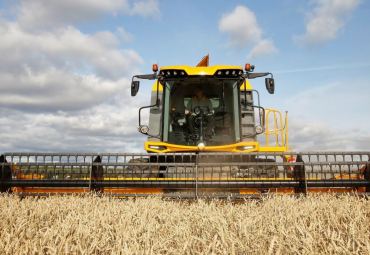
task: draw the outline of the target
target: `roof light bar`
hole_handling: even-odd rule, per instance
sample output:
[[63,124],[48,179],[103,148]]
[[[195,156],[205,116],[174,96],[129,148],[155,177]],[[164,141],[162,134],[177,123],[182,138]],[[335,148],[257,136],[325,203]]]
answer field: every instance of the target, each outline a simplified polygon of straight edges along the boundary
[[223,69],[221,70],[217,70],[214,74],[214,76],[222,78],[226,78],[239,77],[243,75],[243,71],[239,69]]
[[161,76],[167,78],[175,78],[173,77],[179,78],[184,77],[188,74],[183,70],[162,70],[160,73]]

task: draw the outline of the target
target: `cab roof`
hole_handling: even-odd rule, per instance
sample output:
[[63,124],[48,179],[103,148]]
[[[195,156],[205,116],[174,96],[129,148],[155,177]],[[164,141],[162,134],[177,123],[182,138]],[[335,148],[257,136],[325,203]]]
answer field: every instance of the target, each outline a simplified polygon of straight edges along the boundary
[[160,71],[169,70],[183,70],[189,75],[214,75],[217,70],[239,70],[243,71],[243,68],[239,66],[219,65],[215,65],[208,67],[205,66],[193,67],[186,65],[181,65],[179,66],[168,66],[162,67],[161,66]]

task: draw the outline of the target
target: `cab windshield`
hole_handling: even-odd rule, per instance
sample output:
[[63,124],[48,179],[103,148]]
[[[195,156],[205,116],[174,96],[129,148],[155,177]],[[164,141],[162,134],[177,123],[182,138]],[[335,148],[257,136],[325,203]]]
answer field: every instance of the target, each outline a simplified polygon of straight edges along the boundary
[[[240,80],[223,79],[217,79],[212,76],[192,76],[184,79],[170,80],[165,81],[163,85],[164,91],[164,104],[163,141],[171,144],[182,145],[197,146],[201,140],[205,140],[208,146],[212,146],[232,144],[240,141],[239,105],[239,99],[238,94]],[[195,92],[200,89],[203,91],[203,101],[207,102],[208,107],[201,107],[203,114],[200,114],[200,108],[195,109],[191,107],[197,99]],[[187,108],[190,110],[189,114],[185,114]],[[188,123],[192,120],[193,124]]]

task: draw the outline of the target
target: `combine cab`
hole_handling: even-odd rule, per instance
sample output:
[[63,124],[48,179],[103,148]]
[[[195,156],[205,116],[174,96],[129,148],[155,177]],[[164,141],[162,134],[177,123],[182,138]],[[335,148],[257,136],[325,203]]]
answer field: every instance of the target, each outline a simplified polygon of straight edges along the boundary
[[[288,145],[288,115],[283,116],[278,110],[264,108],[260,103],[258,91],[253,89],[247,80],[266,76],[265,81],[266,88],[270,94],[274,94],[275,84],[271,73],[254,73],[254,66],[247,64],[244,69],[238,66],[208,66],[208,55],[196,67],[184,66],[172,66],[159,68],[153,64],[153,74],[134,76],[131,86],[131,95],[135,97],[139,90],[139,79],[155,80],[152,90],[151,104],[139,109],[139,132],[148,136],[144,149],[149,153],[141,154],[82,154],[6,153],[0,157],[0,191],[16,192],[25,196],[36,195],[45,196],[56,193],[85,193],[93,191],[120,197],[147,196],[155,194],[170,198],[212,197],[242,199],[246,196],[260,196],[271,193],[305,194],[310,193],[356,193],[362,196],[370,191],[370,152],[325,152],[295,153]],[[150,114],[148,126],[141,121],[142,110],[149,108]],[[195,101],[198,107],[190,107]]]

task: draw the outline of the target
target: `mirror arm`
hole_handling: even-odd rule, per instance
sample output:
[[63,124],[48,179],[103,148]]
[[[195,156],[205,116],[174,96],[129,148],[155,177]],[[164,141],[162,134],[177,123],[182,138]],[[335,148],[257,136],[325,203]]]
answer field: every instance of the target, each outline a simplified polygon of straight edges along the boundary
[[153,74],[138,75],[134,75],[132,79],[134,79],[134,77],[140,79],[154,80],[159,78],[159,76],[155,73]]
[[[266,76],[269,75],[271,75],[271,78],[273,78],[273,74],[271,73],[251,73],[247,72],[243,74],[242,77],[248,79],[253,79]],[[256,77],[253,77],[254,76]]]
[[245,78],[249,79],[253,79],[266,76],[270,74],[272,77],[272,73],[267,72],[265,73],[250,73],[248,72],[242,76],[246,77]]

